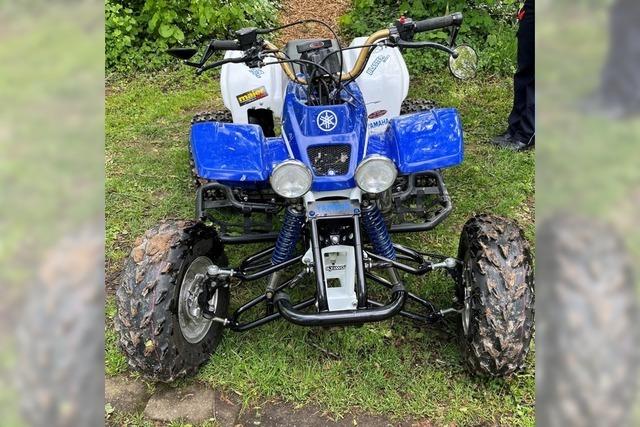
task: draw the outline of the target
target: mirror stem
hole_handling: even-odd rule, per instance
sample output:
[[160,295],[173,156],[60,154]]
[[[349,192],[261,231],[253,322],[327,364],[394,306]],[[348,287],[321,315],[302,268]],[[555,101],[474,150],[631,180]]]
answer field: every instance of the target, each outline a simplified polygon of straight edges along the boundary
[[453,26],[451,30],[450,40],[449,43],[449,47],[453,49],[454,48],[457,37],[459,30],[460,27],[458,26]]

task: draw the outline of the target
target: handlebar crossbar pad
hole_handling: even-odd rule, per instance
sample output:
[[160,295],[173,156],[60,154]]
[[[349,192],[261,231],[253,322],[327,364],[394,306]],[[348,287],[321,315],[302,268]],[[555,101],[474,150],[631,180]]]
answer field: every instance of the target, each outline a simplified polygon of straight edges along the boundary
[[460,26],[463,20],[463,16],[461,12],[456,12],[456,13],[446,16],[428,19],[420,21],[415,21],[415,32],[423,32],[438,29],[445,28],[453,25]]
[[214,40],[212,43],[212,48],[215,50],[240,50],[240,43],[236,40]]

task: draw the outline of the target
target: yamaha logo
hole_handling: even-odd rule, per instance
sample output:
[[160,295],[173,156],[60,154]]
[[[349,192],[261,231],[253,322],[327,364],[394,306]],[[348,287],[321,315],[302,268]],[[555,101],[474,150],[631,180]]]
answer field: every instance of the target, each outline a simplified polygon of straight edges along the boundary
[[330,110],[324,110],[318,114],[316,121],[318,128],[326,132],[331,131],[337,127],[338,121],[336,114]]

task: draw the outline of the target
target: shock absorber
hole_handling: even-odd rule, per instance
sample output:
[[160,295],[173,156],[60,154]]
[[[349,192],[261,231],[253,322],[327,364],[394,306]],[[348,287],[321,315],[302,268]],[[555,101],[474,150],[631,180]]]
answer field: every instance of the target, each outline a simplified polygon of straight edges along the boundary
[[[303,212],[289,205],[285,211],[282,225],[275,246],[271,259],[272,265],[276,265],[291,259],[295,250],[296,245],[301,235],[303,223],[304,225],[305,216]],[[269,278],[269,282],[266,289],[266,294],[268,301],[267,310],[267,314],[273,313],[273,307],[270,303],[280,279],[280,272],[274,272]]]
[[365,230],[373,246],[375,253],[379,255],[392,260],[396,260],[396,253],[389,233],[385,223],[384,218],[378,206],[374,203],[370,203],[367,205],[363,204],[361,211],[362,222]]
[[282,225],[276,242],[274,251],[271,260],[272,265],[279,264],[288,260],[292,257],[297,243],[301,235],[302,229],[304,222],[305,216],[303,212],[291,206],[288,206],[285,212]]

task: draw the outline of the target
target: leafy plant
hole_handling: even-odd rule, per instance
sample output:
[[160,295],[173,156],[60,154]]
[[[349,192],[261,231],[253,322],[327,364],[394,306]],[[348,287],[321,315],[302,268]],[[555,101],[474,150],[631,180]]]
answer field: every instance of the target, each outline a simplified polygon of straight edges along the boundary
[[163,53],[167,47],[182,44],[193,44],[205,38],[224,38],[230,35],[231,31],[247,26],[265,27],[271,25],[276,15],[275,2],[267,0],[142,0],[106,0],[105,6],[106,24],[106,66],[108,70],[125,71],[136,69],[157,69],[167,64],[169,57]]
[[[120,59],[128,59],[127,52],[129,52],[138,33],[138,25],[132,9],[123,7],[121,4],[112,2],[107,0],[105,4],[105,16],[106,20],[105,27],[105,43],[106,63],[111,66],[116,66]],[[124,62],[121,66],[128,66]]]
[[[352,36],[360,36],[370,33],[371,29],[386,27],[393,23],[397,17],[404,15],[416,20],[420,20],[458,11],[464,13],[464,23],[458,36],[458,43],[468,43],[479,52],[481,69],[489,73],[507,75],[513,72],[515,61],[516,44],[515,35],[516,28],[515,17],[518,7],[516,0],[487,0],[482,2],[476,1],[448,0],[385,0],[381,1],[367,0],[353,0],[353,10],[341,18],[340,23],[345,34]],[[447,64],[441,53],[423,50],[413,50],[405,53],[405,60],[412,71],[433,71],[441,69]],[[447,31],[435,31],[418,35],[416,39],[448,42],[449,35]]]

